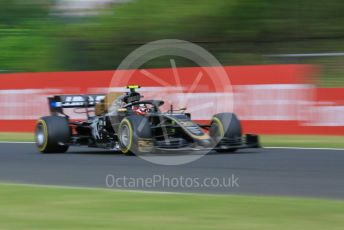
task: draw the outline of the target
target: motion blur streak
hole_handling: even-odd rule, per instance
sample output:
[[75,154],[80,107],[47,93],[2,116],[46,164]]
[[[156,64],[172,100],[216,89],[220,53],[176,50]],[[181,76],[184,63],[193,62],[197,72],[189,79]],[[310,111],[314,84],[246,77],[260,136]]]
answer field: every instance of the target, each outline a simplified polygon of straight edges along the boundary
[[[324,86],[335,86],[340,87],[344,85],[344,73],[343,56],[316,56],[308,54],[344,53],[344,18],[342,13],[344,9],[344,0],[293,0],[287,1],[253,0],[242,1],[234,0],[219,1],[207,0],[86,0],[12,0],[0,2],[0,70],[10,72],[22,72],[80,70],[94,70],[115,69],[122,60],[135,48],[150,41],[169,38],[175,38],[197,43],[216,56],[223,65],[287,63],[314,64],[323,66],[322,76],[318,83]],[[166,67],[170,63],[162,58],[146,64],[145,68]],[[182,59],[176,59],[177,66],[190,66],[195,64]],[[282,54],[307,54],[303,56],[286,56]]]
[[[186,104],[180,105],[183,90],[187,89],[190,83],[196,77],[198,72],[207,68],[178,68],[181,78],[182,87],[178,87],[177,83],[171,80],[172,69],[152,69],[148,70],[170,84],[172,87],[163,87],[137,71],[129,83],[134,85],[139,78],[143,88],[149,87],[145,94],[145,98],[156,97],[158,92],[159,98],[168,102],[162,109],[167,111],[171,103],[177,107],[187,106],[189,112],[193,112],[193,119],[204,122],[210,119],[212,113],[224,112],[231,108],[229,101],[234,97],[234,111],[243,121],[244,131],[248,133],[271,134],[325,134],[340,135],[344,134],[343,110],[344,106],[343,102],[344,88],[339,88],[335,90],[323,88],[319,89],[310,83],[315,73],[315,69],[307,65],[266,65],[259,66],[225,67],[233,87],[233,91],[225,94],[216,91],[206,78],[202,78],[199,84],[188,98]],[[3,80],[0,89],[0,131],[32,131],[34,127],[34,120],[41,116],[49,114],[46,97],[56,94],[90,94],[107,93],[113,71],[101,71],[97,72],[64,72],[28,74],[5,74],[1,76]],[[214,99],[222,101],[223,105],[219,111],[212,111],[209,107]],[[83,116],[69,111],[73,118],[83,118]],[[122,89],[124,85],[114,85],[115,89]]]

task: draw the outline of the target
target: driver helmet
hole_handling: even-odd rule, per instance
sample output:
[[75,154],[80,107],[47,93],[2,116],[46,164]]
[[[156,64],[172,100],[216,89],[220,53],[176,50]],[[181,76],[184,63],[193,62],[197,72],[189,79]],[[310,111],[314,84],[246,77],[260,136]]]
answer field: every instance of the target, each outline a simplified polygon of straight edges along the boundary
[[137,115],[146,115],[148,111],[148,109],[146,105],[138,105],[140,106],[136,106],[133,110],[135,111]]

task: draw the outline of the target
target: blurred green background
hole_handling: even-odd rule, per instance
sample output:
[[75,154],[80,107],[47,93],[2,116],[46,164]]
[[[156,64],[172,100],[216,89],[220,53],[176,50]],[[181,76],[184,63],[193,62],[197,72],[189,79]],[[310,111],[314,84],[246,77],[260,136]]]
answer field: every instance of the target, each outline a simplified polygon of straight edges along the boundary
[[[273,54],[308,53],[336,53],[344,51],[344,0],[291,0],[287,1],[283,0],[170,0],[85,0],[89,5],[79,5],[71,0],[0,0],[0,72],[24,72],[73,70],[94,70],[115,69],[124,57],[136,48],[150,41],[161,39],[181,39],[190,41],[202,46],[215,55],[223,65],[269,64],[274,63],[303,63],[320,64],[322,72],[317,84],[323,86],[344,86],[344,56],[302,57],[277,57]],[[157,60],[146,67],[167,67],[169,63],[162,60]],[[177,66],[189,66],[190,62],[179,60]]]

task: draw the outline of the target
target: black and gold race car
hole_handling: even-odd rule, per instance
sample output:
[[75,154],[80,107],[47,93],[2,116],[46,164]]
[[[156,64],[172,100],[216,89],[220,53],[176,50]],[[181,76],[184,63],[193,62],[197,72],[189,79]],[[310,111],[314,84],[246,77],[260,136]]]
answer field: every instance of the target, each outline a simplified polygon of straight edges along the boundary
[[[40,118],[37,122],[35,135],[37,148],[42,153],[62,153],[67,151],[70,146],[84,146],[117,150],[126,154],[161,153],[174,151],[178,152],[185,151],[208,151],[213,150],[221,152],[232,152],[242,148],[254,148],[259,147],[258,135],[243,135],[240,122],[234,113],[220,113],[213,116],[209,124],[199,124],[193,121],[190,113],[186,113],[186,108],[175,110],[171,107],[167,112],[159,111],[164,102],[160,100],[142,100],[143,96],[137,91],[138,86],[128,86],[129,91],[123,94],[112,93],[105,95],[60,95],[48,98],[51,115]],[[80,109],[86,114],[87,118],[83,120],[72,120],[64,111],[71,108],[80,111]]]

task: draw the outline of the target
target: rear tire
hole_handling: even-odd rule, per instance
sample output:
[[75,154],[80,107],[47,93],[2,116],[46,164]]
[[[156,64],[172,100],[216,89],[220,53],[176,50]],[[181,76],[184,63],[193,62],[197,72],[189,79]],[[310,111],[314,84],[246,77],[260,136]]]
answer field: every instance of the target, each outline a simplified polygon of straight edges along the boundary
[[[118,132],[118,136],[120,149],[125,155],[132,155],[136,154],[137,155],[141,153],[148,152],[153,152],[154,148],[152,138],[152,134],[150,125],[149,121],[146,117],[137,115],[133,115],[128,117],[127,117],[122,120],[119,126]],[[144,152],[141,145],[147,141],[147,148]],[[139,141],[142,141],[140,146]]]
[[43,117],[37,121],[36,126],[35,136],[36,140],[36,145],[38,149],[41,153],[63,153],[67,151],[69,147],[66,143],[68,143],[70,139],[71,133],[69,126],[68,121],[65,117],[57,116],[47,116]]
[[[236,115],[233,113],[221,113],[214,115],[211,122],[211,126],[209,130],[209,135],[212,137],[216,144],[218,144],[224,137],[227,138],[232,138],[241,137],[242,135],[242,131],[240,122]],[[214,149],[218,152],[234,152],[238,149],[234,148],[230,148],[232,149]]]

